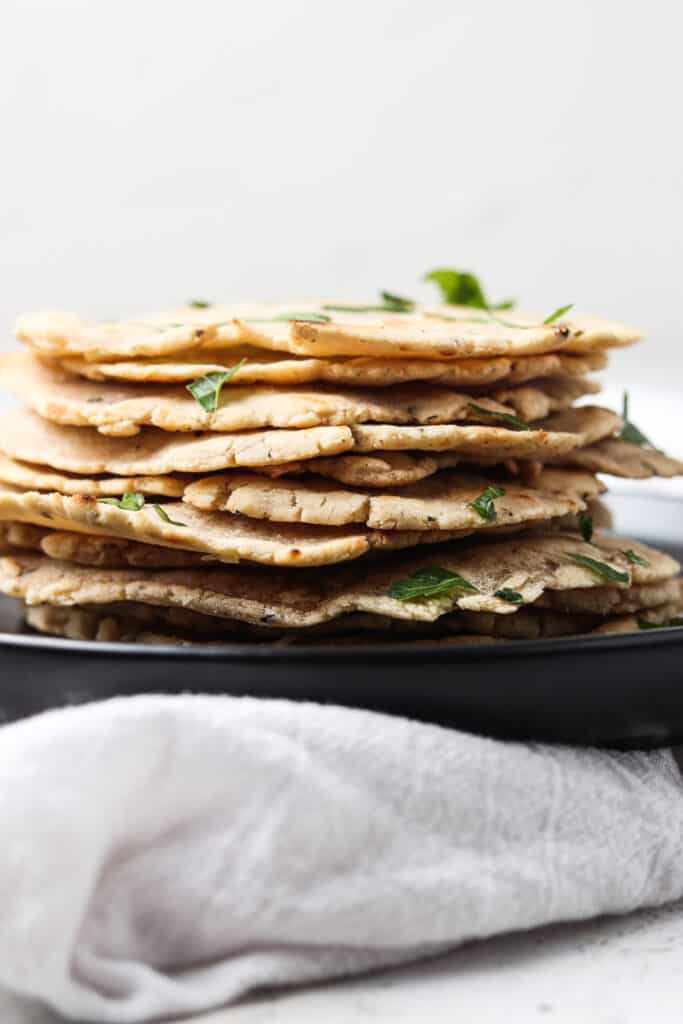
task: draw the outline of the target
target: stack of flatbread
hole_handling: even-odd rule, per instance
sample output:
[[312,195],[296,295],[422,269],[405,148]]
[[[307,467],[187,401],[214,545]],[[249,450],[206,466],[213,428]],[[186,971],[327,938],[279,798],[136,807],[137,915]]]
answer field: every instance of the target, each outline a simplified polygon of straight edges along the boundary
[[606,486],[598,473],[634,478],[682,474],[683,465],[652,446],[633,424],[597,403],[598,385],[591,374],[606,367],[608,349],[637,341],[637,332],[619,324],[577,314],[539,318],[452,305],[424,307],[394,299],[363,308],[329,301],[230,306],[200,303],[127,322],[92,323],[62,312],[20,317],[16,333],[23,346],[1,359],[0,382],[24,404],[0,422],[0,590],[25,601],[29,625],[46,633],[106,640],[194,643],[276,640],[283,643],[414,642],[466,643],[656,626],[676,619],[680,605],[678,566],[670,556],[594,529],[610,525],[599,499]]

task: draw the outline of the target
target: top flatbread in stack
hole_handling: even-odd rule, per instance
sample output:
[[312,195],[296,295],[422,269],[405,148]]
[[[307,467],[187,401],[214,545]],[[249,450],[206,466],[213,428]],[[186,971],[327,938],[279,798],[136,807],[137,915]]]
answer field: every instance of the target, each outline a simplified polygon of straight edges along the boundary
[[[25,348],[0,360],[0,382],[28,407],[0,421],[0,525],[5,544],[43,560],[0,575],[0,586],[28,601],[57,605],[75,580],[75,620],[47,612],[33,616],[38,628],[101,630],[91,606],[108,597],[107,626],[136,637],[135,608],[162,585],[153,575],[197,568],[207,588],[221,588],[225,563],[252,563],[247,573],[232,576],[228,621],[256,624],[245,612],[251,591],[278,569],[283,581],[317,577],[312,593],[362,558],[378,569],[358,569],[357,581],[370,573],[389,588],[399,571],[427,563],[445,572],[472,543],[473,564],[498,562],[510,581],[510,559],[539,560],[574,590],[595,589],[603,571],[619,587],[648,571],[619,550],[585,546],[592,505],[604,489],[596,471],[641,475],[648,454],[653,473],[680,473],[681,465],[648,447],[631,452],[621,417],[597,404],[581,404],[600,390],[591,373],[606,367],[608,349],[637,341],[638,333],[621,324],[565,312],[546,317],[457,306],[421,306],[400,300],[378,306],[352,306],[335,300],[295,301],[285,304],[193,305],[126,321],[94,324],[69,313],[37,313],[20,318],[16,333]],[[601,610],[537,608],[504,634],[488,616],[514,616],[529,597],[504,583],[482,603],[468,591],[449,632],[495,636],[576,628]],[[368,615],[370,631],[394,619],[434,622],[431,601],[408,607],[377,583],[371,603],[343,606],[343,615]],[[671,586],[653,581],[627,608],[672,604]],[[136,572],[127,597],[110,581],[100,590],[96,572]],[[329,614],[287,621],[285,629],[306,629]],[[560,534],[581,514],[583,536]],[[183,643],[200,622],[183,620]],[[626,604],[604,599],[611,617]],[[572,569],[566,551],[584,552]],[[199,600],[195,614],[214,616]],[[396,567],[382,576],[382,563]]]
[[377,310],[352,311],[350,305],[335,301],[294,301],[284,304],[213,305],[204,309],[183,307],[125,322],[90,323],[69,312],[45,312],[20,317],[15,328],[20,341],[57,360],[75,356],[95,362],[164,357],[180,352],[230,348],[240,345],[297,355],[320,357],[419,357],[430,359],[504,356],[511,357],[552,352],[589,353],[636,342],[640,334],[625,325],[593,317],[572,315],[559,322],[544,323],[542,317],[515,313],[503,321],[476,309],[454,306],[423,306],[406,313]]

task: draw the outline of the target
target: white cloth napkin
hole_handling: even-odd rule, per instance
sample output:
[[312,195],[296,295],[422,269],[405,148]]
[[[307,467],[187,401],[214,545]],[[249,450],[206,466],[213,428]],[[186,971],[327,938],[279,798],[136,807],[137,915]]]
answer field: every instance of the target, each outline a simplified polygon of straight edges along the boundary
[[335,707],[233,698],[185,696],[125,699],[53,712],[0,729],[0,986],[16,994],[38,998],[66,1016],[90,1022],[140,1022],[219,1006],[259,986],[307,981],[404,961],[501,931],[663,903],[683,894],[683,786],[671,751],[624,754],[497,742],[414,722]]

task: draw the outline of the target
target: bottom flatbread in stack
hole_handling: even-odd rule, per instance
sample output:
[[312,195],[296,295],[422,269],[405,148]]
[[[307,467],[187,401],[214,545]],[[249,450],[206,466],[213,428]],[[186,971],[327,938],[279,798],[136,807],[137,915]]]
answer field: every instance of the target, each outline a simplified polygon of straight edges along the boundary
[[30,607],[29,623],[39,630],[74,637],[153,642],[259,642],[382,642],[387,640],[456,642],[457,638],[530,639],[619,628],[619,623],[645,614],[652,624],[672,619],[680,606],[679,566],[674,559],[638,543],[599,536],[590,545],[573,533],[531,532],[491,541],[476,540],[442,545],[419,558],[414,553],[395,555],[368,565],[348,564],[331,576],[321,569],[302,570],[293,581],[284,570],[264,570],[258,567],[213,565],[202,568],[103,568],[56,560],[43,553],[50,533],[21,525],[5,528],[4,544],[17,545],[0,562],[0,589],[21,599]]

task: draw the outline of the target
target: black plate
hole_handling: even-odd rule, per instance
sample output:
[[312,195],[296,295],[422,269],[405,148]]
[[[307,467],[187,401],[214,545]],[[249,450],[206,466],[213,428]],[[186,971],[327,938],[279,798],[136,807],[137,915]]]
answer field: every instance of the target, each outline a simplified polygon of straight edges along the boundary
[[[624,747],[653,747],[683,741],[683,629],[667,629],[615,636],[566,638],[460,648],[383,646],[323,648],[229,645],[217,649],[89,643],[48,638],[31,633],[23,625],[20,605],[7,598],[0,600],[0,713],[7,721],[60,705],[139,693],[201,692],[276,697],[360,706],[425,719],[499,737]],[[621,495],[609,498],[620,534],[638,537],[683,558],[683,501],[657,497]]]

